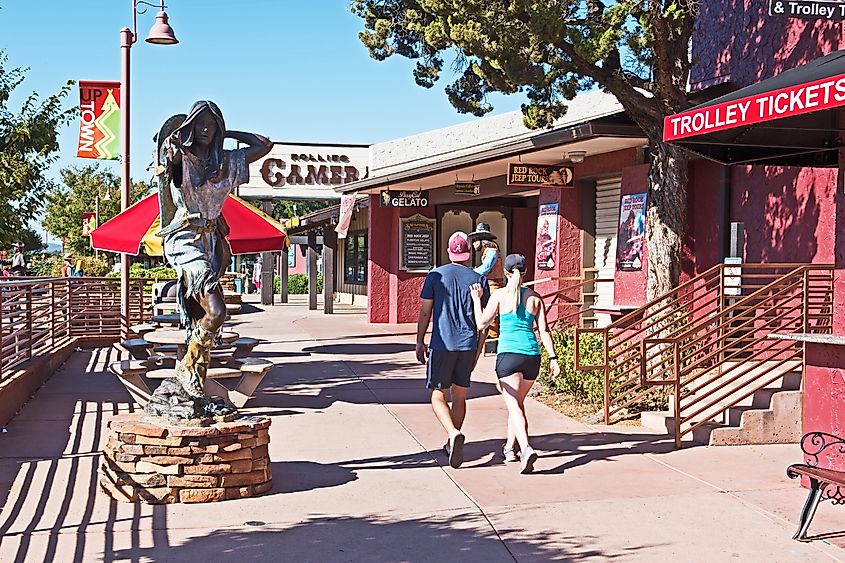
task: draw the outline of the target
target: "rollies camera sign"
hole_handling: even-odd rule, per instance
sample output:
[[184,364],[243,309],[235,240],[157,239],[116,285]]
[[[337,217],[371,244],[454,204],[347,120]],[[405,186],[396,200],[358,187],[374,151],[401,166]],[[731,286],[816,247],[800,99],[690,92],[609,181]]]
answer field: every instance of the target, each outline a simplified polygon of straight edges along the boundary
[[249,165],[250,178],[249,182],[240,186],[237,193],[242,197],[268,199],[337,199],[341,196],[334,188],[368,177],[369,149],[367,145],[294,144],[285,143],[274,143],[269,155]]
[[776,17],[787,17],[805,19],[825,19],[833,21],[837,21],[845,19],[845,2],[838,0],[769,0],[769,15]]

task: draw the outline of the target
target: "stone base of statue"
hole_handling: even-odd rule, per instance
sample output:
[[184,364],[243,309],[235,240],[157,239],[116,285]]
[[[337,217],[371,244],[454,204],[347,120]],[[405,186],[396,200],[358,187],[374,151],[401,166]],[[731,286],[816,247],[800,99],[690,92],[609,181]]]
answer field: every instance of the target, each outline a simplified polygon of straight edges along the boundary
[[114,416],[108,423],[108,440],[100,469],[100,485],[103,491],[117,501],[154,504],[211,502],[251,497],[269,491],[273,485],[268,451],[270,418],[256,416],[242,416],[230,422],[218,422],[202,427],[169,425],[163,420],[134,413]]
[[207,397],[195,398],[188,394],[176,378],[166,378],[158,387],[151,396],[149,401],[144,408],[144,412],[148,415],[161,418],[165,421],[174,425],[193,426],[206,426],[215,422],[225,422],[233,420],[238,416],[235,408],[226,404],[222,399],[215,399]]

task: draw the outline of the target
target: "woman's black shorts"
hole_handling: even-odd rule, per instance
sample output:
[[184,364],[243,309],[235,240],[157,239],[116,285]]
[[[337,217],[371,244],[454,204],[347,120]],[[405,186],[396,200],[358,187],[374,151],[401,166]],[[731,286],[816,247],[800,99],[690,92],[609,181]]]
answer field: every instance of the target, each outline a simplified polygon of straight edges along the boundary
[[516,373],[522,373],[524,379],[529,380],[535,380],[539,374],[540,368],[540,355],[528,355],[516,353],[504,352],[497,355],[495,370],[498,378],[502,378],[507,377]]

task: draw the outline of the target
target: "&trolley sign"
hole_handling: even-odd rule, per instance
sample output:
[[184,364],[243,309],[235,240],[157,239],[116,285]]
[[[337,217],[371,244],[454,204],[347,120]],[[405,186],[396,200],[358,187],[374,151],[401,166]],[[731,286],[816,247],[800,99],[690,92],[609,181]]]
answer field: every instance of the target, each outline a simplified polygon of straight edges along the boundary
[[769,15],[776,17],[786,17],[806,19],[825,19],[833,21],[837,21],[845,19],[845,1],[839,0],[769,0]]

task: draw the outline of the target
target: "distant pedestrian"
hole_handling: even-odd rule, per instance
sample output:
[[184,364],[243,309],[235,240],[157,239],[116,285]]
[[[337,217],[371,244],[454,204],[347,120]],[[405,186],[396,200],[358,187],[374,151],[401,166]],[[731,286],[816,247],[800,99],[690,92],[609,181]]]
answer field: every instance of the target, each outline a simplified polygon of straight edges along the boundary
[[[478,339],[477,323],[470,288],[474,284],[478,286],[479,299],[481,303],[486,302],[489,292],[487,281],[465,264],[472,257],[466,233],[459,231],[451,235],[448,244],[449,264],[434,269],[426,277],[421,293],[421,306],[418,319],[416,354],[419,361],[427,364],[427,383],[433,412],[448,434],[448,441],[444,448],[448,454],[450,467],[459,468],[463,461],[463,448],[465,437],[460,431],[466,415],[466,396],[477,355]],[[433,318],[433,325],[430,346],[425,345],[425,335]]]
[[550,358],[550,367],[553,377],[557,377],[560,371],[547,323],[545,307],[540,296],[532,289],[522,285],[526,268],[525,257],[520,254],[511,254],[504,259],[504,272],[507,282],[505,287],[493,293],[487,305],[483,308],[484,288],[477,284],[472,287],[472,296],[479,330],[485,330],[498,314],[500,330],[495,368],[503,398],[508,411],[508,426],[507,439],[503,447],[504,461],[517,461],[516,446],[520,448],[521,466],[520,473],[532,473],[537,454],[529,444],[528,423],[523,402],[540,372],[540,347],[534,331],[536,327]]
[[13,276],[25,276],[27,272],[27,267],[21,244],[18,243],[13,245],[14,254],[12,258],[10,271]]
[[63,263],[61,270],[61,277],[69,277],[74,276],[73,254],[69,253],[65,255]]

